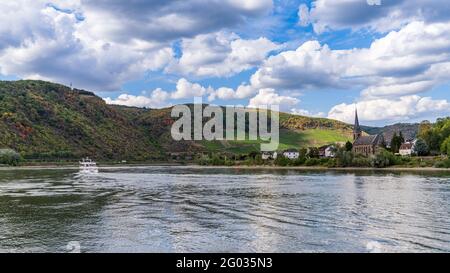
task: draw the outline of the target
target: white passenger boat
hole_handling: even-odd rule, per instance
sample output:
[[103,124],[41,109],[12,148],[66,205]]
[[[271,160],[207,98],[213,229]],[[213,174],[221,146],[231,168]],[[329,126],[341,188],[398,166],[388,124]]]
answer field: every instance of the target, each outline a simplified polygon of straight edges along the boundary
[[96,162],[87,157],[85,158],[84,158],[79,162],[80,166],[80,173],[85,174],[94,174],[98,173],[98,168]]

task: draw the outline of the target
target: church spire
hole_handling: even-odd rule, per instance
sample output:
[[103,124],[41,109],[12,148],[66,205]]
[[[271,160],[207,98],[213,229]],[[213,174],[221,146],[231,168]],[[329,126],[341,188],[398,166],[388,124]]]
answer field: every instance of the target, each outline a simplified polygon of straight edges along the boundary
[[355,140],[361,136],[362,134],[362,133],[359,122],[357,109],[355,109],[355,120],[353,134],[353,139]]

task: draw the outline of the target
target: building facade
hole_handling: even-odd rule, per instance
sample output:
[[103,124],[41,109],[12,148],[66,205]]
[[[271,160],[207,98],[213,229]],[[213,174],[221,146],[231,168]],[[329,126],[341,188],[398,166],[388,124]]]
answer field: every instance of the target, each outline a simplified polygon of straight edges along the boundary
[[277,159],[277,154],[278,156],[277,152],[263,152],[261,156],[262,158],[262,160],[269,160],[273,159],[273,160]]
[[356,154],[367,156],[373,155],[377,153],[381,149],[385,148],[385,142],[384,138],[382,134],[374,135],[364,135],[360,126],[359,121],[357,110],[355,112],[355,121],[353,133],[353,141],[354,139],[352,151]]
[[415,141],[413,142],[407,142],[401,145],[399,150],[399,154],[402,156],[412,156],[414,154],[415,142]]
[[336,149],[334,145],[326,145],[319,148],[319,157],[324,158],[331,158],[335,157],[335,153]]
[[283,156],[289,159],[293,160],[298,159],[300,155],[299,151],[291,149],[289,150],[287,150],[283,152]]

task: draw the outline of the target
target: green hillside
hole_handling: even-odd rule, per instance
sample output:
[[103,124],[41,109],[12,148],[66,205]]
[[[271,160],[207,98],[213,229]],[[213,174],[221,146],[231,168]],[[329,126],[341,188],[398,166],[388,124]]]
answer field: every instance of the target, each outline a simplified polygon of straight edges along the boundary
[[[260,141],[184,141],[178,142],[171,139],[170,132],[171,126],[175,120],[170,117],[171,109],[144,109],[129,107],[107,105],[102,99],[87,91],[68,88],[62,85],[40,81],[0,81],[0,148],[11,148],[21,153],[24,158],[38,160],[75,159],[86,156],[107,160],[141,160],[164,159],[171,153],[225,152],[230,153],[246,153],[259,150]],[[327,119],[303,117],[280,113],[280,149],[319,146],[330,143],[345,142],[351,138],[352,127],[344,123]]]
[[0,82],[0,147],[8,147],[20,152],[26,158],[32,159],[63,158],[77,158],[88,155],[94,155],[99,158],[127,158],[144,159],[158,151],[143,128],[134,123],[127,114],[112,107],[107,106],[102,99],[89,92],[71,89],[61,85],[38,81],[17,81],[15,82]]
[[[297,149],[301,147],[317,147],[338,142],[345,142],[351,139],[349,136],[348,132],[344,132],[336,130],[318,129],[309,129],[301,131],[295,131],[282,128],[280,131],[280,141],[279,150],[283,150],[291,148]],[[213,151],[220,150],[232,153],[247,153],[260,150],[261,141],[255,141],[247,140],[245,141],[203,141],[202,144],[208,151]]]

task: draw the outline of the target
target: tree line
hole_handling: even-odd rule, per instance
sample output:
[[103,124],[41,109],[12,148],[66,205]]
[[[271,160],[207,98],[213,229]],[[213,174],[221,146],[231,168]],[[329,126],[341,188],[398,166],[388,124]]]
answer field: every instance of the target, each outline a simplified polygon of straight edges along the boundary
[[449,155],[450,153],[450,117],[436,119],[438,120],[433,124],[428,121],[423,121],[419,126],[418,138],[426,144],[429,154],[434,155],[438,155],[442,154]]

